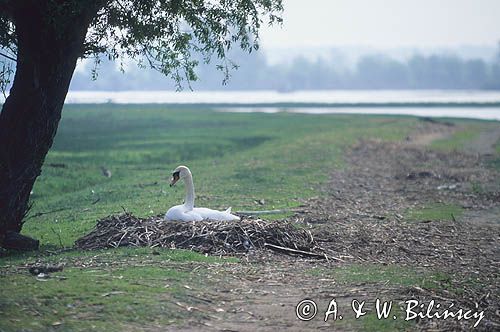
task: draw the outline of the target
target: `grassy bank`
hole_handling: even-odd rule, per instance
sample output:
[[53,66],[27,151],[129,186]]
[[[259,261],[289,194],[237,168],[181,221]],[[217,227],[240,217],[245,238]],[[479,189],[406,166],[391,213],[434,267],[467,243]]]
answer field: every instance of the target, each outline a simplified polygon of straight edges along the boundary
[[[172,109],[151,105],[67,105],[56,139],[31,196],[33,205],[22,232],[41,240],[41,252],[12,255],[0,258],[2,292],[0,299],[0,331],[33,330],[110,330],[137,329],[145,325],[153,329],[180,321],[187,315],[204,315],[190,311],[188,305],[205,288],[216,287],[217,281],[209,282],[203,278],[207,269],[229,264],[238,264],[238,260],[207,257],[192,252],[144,248],[82,252],[74,250],[59,252],[61,248],[70,248],[76,240],[93,228],[97,219],[126,210],[138,216],[158,215],[183,200],[184,190],[182,184],[172,189],[168,185],[170,171],[180,164],[189,165],[194,175],[198,206],[221,208],[232,206],[234,210],[263,210],[291,208],[302,204],[305,199],[321,194],[321,188],[332,169],[344,167],[342,155],[344,149],[363,138],[399,140],[407,136],[419,123],[418,119],[410,117],[241,113],[219,113],[208,110]],[[388,278],[396,284],[422,284],[422,280],[407,277],[412,272],[396,274],[393,269],[381,274],[377,270],[363,267],[355,270],[341,270],[336,277],[348,283],[384,280]],[[66,264],[65,270],[46,280],[40,280],[28,274],[26,266],[37,262]],[[440,211],[431,210],[425,218],[441,218]],[[111,171],[111,177],[104,176],[101,167]],[[452,209],[442,212],[447,217],[456,211]],[[470,122],[478,129],[478,122]]]
[[[166,110],[159,106],[133,106],[98,105],[94,106],[67,106],[53,148],[47,157],[43,171],[34,188],[32,198],[33,205],[24,228],[25,233],[40,239],[44,246],[71,246],[74,240],[92,228],[96,219],[126,210],[140,216],[160,214],[183,200],[183,187],[168,188],[168,181],[171,170],[180,164],[187,164],[193,171],[197,193],[197,205],[218,208],[232,207],[236,210],[276,209],[298,206],[301,200],[317,194],[320,184],[326,179],[329,170],[342,166],[342,149],[363,137],[374,137],[384,139],[399,139],[405,136],[418,120],[406,117],[395,118],[347,116],[320,116],[293,114],[242,114],[220,113],[204,110]],[[103,176],[101,166],[112,172],[111,178]],[[255,204],[260,200],[264,205]]]

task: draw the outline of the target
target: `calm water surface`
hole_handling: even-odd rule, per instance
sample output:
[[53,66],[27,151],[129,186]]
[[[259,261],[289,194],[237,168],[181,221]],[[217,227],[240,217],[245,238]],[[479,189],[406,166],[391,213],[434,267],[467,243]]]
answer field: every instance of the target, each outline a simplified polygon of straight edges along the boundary
[[428,90],[336,90],[334,91],[296,91],[292,92],[258,91],[187,91],[180,92],[162,91],[70,91],[67,96],[66,103],[100,103],[133,104],[155,103],[176,106],[182,105],[211,107],[221,111],[240,112],[290,112],[316,114],[398,114],[422,116],[472,118],[480,119],[500,120],[500,91]]

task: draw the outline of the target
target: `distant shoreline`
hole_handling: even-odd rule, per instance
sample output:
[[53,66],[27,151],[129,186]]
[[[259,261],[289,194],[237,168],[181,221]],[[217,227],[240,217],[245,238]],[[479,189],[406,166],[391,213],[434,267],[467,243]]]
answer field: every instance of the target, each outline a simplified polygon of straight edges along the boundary
[[160,102],[128,103],[107,101],[109,102],[72,103],[65,103],[71,105],[154,105],[181,108],[250,108],[285,108],[289,109],[300,108],[496,108],[500,108],[500,102],[493,102],[477,103],[473,102],[463,103],[441,103],[437,102],[429,103],[378,103],[176,103]]

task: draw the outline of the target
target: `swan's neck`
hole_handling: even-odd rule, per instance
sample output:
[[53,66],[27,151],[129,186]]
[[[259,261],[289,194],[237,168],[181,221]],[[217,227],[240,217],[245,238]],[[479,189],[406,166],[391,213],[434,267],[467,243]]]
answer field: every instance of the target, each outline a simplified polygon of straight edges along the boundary
[[194,207],[194,201],[195,197],[194,186],[192,176],[190,173],[189,175],[185,177],[184,182],[185,182],[186,196],[184,204],[185,206],[188,210],[192,210]]

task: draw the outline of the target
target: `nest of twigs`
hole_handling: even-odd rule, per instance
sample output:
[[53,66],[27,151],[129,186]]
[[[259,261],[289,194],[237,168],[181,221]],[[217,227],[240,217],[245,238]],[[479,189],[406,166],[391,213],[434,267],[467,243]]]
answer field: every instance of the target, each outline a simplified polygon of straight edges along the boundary
[[284,253],[321,258],[326,258],[324,254],[315,252],[319,249],[311,233],[307,230],[294,227],[290,222],[276,221],[271,222],[259,219],[247,218],[237,221],[166,222],[160,217],[154,217],[146,219],[138,218],[128,213],[124,214],[109,216],[98,221],[94,230],[76,241],[75,246],[81,249],[115,248],[122,246],[143,246],[187,249],[214,255],[224,255],[247,252],[266,248]]

